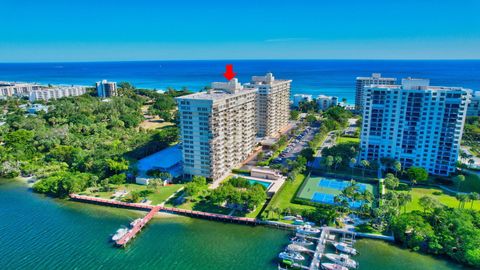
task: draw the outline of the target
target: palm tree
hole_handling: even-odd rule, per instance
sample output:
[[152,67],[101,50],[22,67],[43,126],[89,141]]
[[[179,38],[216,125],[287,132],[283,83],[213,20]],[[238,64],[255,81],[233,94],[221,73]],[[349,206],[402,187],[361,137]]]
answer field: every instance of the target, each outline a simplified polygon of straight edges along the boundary
[[468,158],[469,155],[464,151],[461,151],[460,153],[460,157],[462,161]]
[[457,196],[456,197],[459,202],[459,208],[464,208],[465,202],[467,202],[469,200],[469,196],[466,194],[457,194]]
[[364,178],[365,173],[365,169],[370,166],[370,162],[367,160],[361,160],[362,171],[362,175]]
[[336,171],[339,164],[341,164],[342,160],[342,157],[340,156],[336,156],[334,157],[334,161],[335,167],[334,165],[335,171]]
[[475,201],[480,199],[480,194],[479,194],[475,192],[471,192],[469,195],[469,198],[471,202],[471,210],[473,207],[473,205]]
[[465,176],[460,174],[461,175],[459,175],[455,177],[457,184],[457,191],[461,190],[460,189],[460,187],[461,183],[465,181]]
[[351,158],[350,161],[350,166],[352,170],[352,178],[354,173],[354,169],[356,162],[357,162],[355,158]]
[[398,172],[402,170],[402,166],[400,162],[397,159],[395,162],[394,160],[393,167],[395,171],[395,175],[396,177],[398,176]]
[[475,164],[475,160],[471,158],[468,160],[469,165],[472,166]]

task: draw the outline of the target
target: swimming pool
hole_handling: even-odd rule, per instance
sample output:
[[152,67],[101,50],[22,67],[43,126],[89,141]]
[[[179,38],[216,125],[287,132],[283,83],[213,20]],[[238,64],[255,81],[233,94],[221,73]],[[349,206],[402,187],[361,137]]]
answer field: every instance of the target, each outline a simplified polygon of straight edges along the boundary
[[253,179],[249,179],[247,178],[250,184],[252,185],[256,184],[260,184],[266,188],[267,189],[269,188],[272,183],[264,181],[257,180]]

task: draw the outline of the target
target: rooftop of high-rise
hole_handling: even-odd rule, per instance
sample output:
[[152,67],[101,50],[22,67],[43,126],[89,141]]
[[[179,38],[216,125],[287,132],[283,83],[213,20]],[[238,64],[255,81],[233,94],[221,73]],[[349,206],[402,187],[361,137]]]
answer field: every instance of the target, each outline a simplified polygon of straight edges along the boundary
[[253,88],[245,88],[239,83],[237,78],[234,78],[227,82],[212,82],[211,88],[206,91],[199,92],[184,96],[178,97],[176,99],[188,99],[209,100],[213,100],[211,101],[219,100],[231,97],[235,95],[239,95],[257,91]]

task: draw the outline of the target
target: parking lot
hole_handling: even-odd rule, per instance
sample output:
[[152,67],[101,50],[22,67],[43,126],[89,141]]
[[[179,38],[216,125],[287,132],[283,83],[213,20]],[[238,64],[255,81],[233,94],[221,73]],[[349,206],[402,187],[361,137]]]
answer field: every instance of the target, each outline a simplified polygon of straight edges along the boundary
[[286,164],[288,159],[295,159],[300,152],[305,148],[308,147],[308,142],[312,140],[315,134],[318,130],[318,127],[312,127],[308,126],[303,132],[291,139],[290,143],[287,146],[284,151],[281,152],[278,158],[273,161],[274,165],[276,163]]

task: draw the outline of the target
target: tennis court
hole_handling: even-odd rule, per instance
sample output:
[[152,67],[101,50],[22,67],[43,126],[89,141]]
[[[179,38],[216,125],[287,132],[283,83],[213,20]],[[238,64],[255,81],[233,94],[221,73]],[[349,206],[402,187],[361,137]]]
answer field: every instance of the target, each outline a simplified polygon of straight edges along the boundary
[[[306,199],[314,202],[326,204],[334,204],[334,197],[342,193],[342,190],[351,185],[350,181],[347,181],[322,177],[312,176],[304,181],[307,181],[303,184],[302,189],[298,194],[298,197],[302,199]],[[357,183],[358,188],[360,192],[364,192],[367,190],[373,193],[374,189],[372,185],[363,183]],[[350,207],[357,208],[361,206],[364,202],[358,201],[354,202],[350,202]]]

